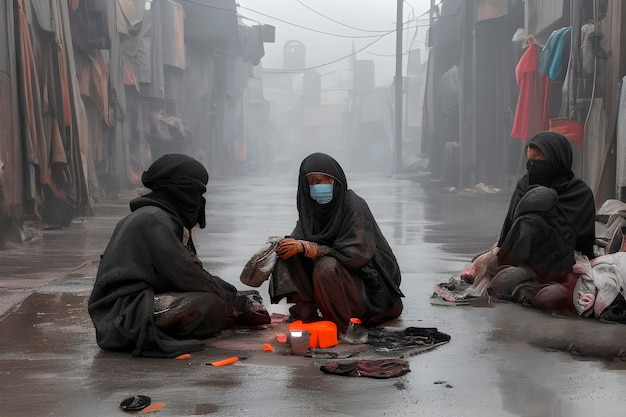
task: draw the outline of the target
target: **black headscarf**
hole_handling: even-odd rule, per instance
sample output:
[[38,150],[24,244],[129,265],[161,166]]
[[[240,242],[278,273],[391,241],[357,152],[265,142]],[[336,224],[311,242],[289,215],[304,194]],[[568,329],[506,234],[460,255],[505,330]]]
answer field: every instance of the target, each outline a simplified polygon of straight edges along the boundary
[[[313,153],[302,161],[299,172],[297,196],[297,207],[299,215],[299,224],[304,235],[304,239],[324,244],[331,245],[340,232],[344,217],[346,193],[348,189],[344,171],[335,159],[325,153]],[[328,175],[334,179],[332,200],[326,204],[321,204],[311,198],[309,185],[307,181],[307,175],[316,173]]]
[[[549,184],[542,184],[555,190],[564,213],[571,226],[576,234],[576,249],[591,259],[593,258],[593,245],[595,238],[595,203],[592,191],[580,178],[576,177],[572,170],[573,154],[569,141],[561,134],[547,130],[536,135],[527,143],[527,147],[533,145],[540,149],[550,164],[552,175],[552,179]],[[521,199],[532,186],[529,182],[528,172],[525,172],[521,179],[517,182],[516,188],[512,196],[508,212],[503,225],[498,246],[501,246],[514,221],[514,214]]]
[[131,202],[131,210],[135,210],[146,204],[146,200],[153,200],[160,203],[178,215],[186,228],[191,229],[197,224],[202,228],[206,226],[205,211],[205,200],[202,195],[206,192],[206,185],[209,179],[208,173],[202,164],[190,156],[179,154],[166,154],[155,161],[142,175],[142,181],[145,187],[150,188],[152,192]]
[[[391,298],[403,296],[399,287],[401,280],[400,269],[394,254],[364,199],[348,188],[344,171],[336,160],[327,154],[313,153],[302,161],[299,172],[297,196],[298,222],[291,234],[293,238],[311,241],[319,244],[325,256],[333,257],[341,264],[351,271],[359,271],[360,278],[364,280],[369,302],[374,298],[370,295],[378,291]],[[321,204],[311,198],[307,175],[316,173],[328,175],[334,179],[332,200],[326,204]],[[309,281],[313,266],[313,262],[307,262],[302,268],[289,268],[290,279],[302,282]],[[282,290],[283,284],[275,277],[275,282],[269,287],[273,302],[277,302],[282,296],[288,294]]]
[[532,146],[539,148],[546,157],[546,160],[550,167],[551,174],[549,179],[549,183],[544,186],[553,186],[556,184],[562,184],[573,179],[575,175],[572,170],[573,154],[571,146],[568,140],[562,135],[558,133],[549,131],[539,133],[535,136],[527,143],[527,147]]

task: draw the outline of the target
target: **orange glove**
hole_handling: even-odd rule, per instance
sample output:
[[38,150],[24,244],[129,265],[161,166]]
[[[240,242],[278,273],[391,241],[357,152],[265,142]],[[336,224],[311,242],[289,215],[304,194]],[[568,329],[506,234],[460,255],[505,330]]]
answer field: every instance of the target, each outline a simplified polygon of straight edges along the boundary
[[283,238],[278,244],[276,248],[276,252],[278,256],[284,259],[287,259],[297,254],[301,253],[305,256],[315,260],[319,257],[319,249],[317,244],[313,242],[301,240],[297,240],[292,238]]
[[315,262],[319,257],[319,248],[317,243],[308,241],[300,240],[299,242],[303,245],[304,251],[303,249],[304,256],[305,256],[314,260]]
[[304,246],[299,242],[301,241],[291,238],[283,238],[278,244],[276,248],[276,252],[278,256],[284,259],[287,259],[297,254],[304,252]]

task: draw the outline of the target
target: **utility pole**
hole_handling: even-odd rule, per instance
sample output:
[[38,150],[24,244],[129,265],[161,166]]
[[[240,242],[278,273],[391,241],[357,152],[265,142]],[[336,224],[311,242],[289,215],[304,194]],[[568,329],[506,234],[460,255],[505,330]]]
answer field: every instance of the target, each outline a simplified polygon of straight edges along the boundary
[[397,0],[396,35],[396,70],[394,80],[395,93],[394,95],[395,103],[394,107],[395,117],[395,130],[394,163],[393,167],[396,174],[400,173],[402,169],[402,139],[403,135],[402,128],[403,87],[402,68],[402,46],[403,24],[403,0]]

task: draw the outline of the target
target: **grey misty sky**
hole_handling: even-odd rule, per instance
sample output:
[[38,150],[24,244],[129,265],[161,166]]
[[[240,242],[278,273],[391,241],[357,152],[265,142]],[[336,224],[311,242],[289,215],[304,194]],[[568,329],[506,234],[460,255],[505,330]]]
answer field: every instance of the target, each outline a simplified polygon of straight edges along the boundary
[[[375,41],[383,32],[372,31],[395,31],[396,11],[397,0],[238,0],[238,12],[246,18],[243,22],[251,26],[257,22],[276,26],[276,42],[272,44],[265,44],[265,55],[262,61],[263,68],[282,68],[283,60],[283,47],[287,41],[297,40],[303,43],[306,49],[306,67],[313,67],[335,61],[356,51]],[[376,85],[387,86],[392,84],[395,71],[396,33],[390,33],[362,51],[357,53],[357,59],[374,60],[376,67]],[[429,0],[405,0],[403,7],[404,22],[412,21],[406,24],[403,36],[403,51],[420,48],[424,57],[424,41],[427,30]],[[344,59],[333,64],[316,68],[322,74],[349,67],[349,59]],[[316,30],[355,38],[332,36],[304,29],[276,20],[271,17]],[[403,75],[406,75],[406,55],[404,55]],[[324,15],[340,23],[334,22],[320,15]],[[420,19],[415,21],[416,15]]]

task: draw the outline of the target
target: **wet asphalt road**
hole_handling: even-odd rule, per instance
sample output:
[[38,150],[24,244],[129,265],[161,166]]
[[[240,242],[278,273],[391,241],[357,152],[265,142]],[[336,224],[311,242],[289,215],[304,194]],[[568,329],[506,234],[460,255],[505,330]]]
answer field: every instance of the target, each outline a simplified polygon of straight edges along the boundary
[[[44,231],[33,242],[0,250],[0,416],[123,416],[118,403],[131,394],[144,394],[167,404],[155,416],[215,415],[222,416],[440,416],[610,417],[626,415],[626,363],[615,358],[626,345],[626,326],[602,324],[592,320],[557,318],[516,305],[498,304],[483,308],[429,305],[433,285],[459,272],[473,255],[494,243],[508,202],[508,195],[454,195],[425,190],[412,180],[358,175],[347,171],[349,186],[366,199],[398,258],[403,276],[401,288],[406,295],[403,315],[388,325],[399,327],[435,327],[452,336],[451,342],[426,353],[407,357],[412,372],[398,378],[380,380],[326,375],[319,370],[320,360],[290,355],[279,347],[272,354],[262,351],[262,342],[273,341],[274,329],[233,333],[209,340],[210,347],[186,360],[138,358],[99,350],[86,306],[99,258],[117,221],[127,213],[127,196],[119,201],[99,203],[94,216],[79,220],[64,230]],[[242,289],[249,289],[237,279],[244,264],[269,236],[289,234],[295,222],[295,175],[264,177],[212,178],[207,195],[207,228],[195,233],[199,254],[206,268]],[[231,366],[216,368],[205,363],[237,354],[242,360]],[[269,306],[271,311],[286,313],[286,305]],[[267,283],[259,289],[267,300]]]

